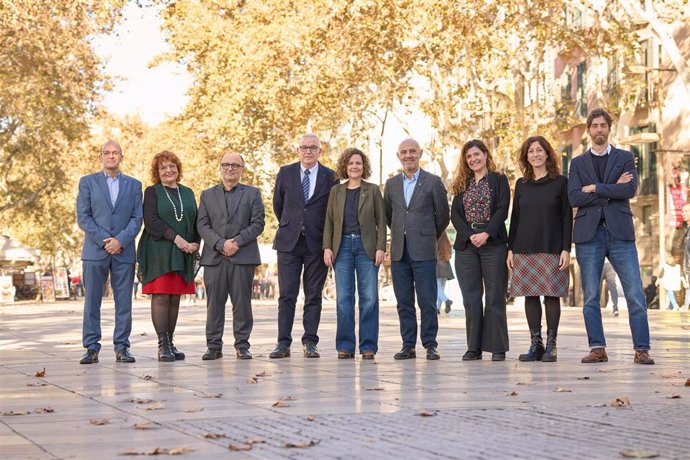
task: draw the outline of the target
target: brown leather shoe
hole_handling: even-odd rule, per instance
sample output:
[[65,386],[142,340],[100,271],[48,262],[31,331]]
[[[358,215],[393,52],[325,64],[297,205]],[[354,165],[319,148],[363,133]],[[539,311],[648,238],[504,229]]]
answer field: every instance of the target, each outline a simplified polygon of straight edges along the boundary
[[638,364],[647,364],[651,365],[655,364],[655,363],[654,359],[650,357],[649,352],[648,350],[635,350],[634,362]]
[[339,351],[337,357],[338,355],[338,359],[349,359],[354,358],[354,353],[342,351]]
[[367,360],[373,360],[375,356],[374,352],[370,351],[365,351],[361,353],[361,355],[362,359]]
[[589,354],[582,358],[581,363],[592,363],[607,362],[608,358],[606,353],[605,348],[592,348]]

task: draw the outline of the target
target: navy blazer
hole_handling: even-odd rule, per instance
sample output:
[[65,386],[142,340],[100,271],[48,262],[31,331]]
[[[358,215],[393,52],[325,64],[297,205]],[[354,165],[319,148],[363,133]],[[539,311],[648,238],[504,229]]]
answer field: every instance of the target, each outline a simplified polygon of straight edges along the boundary
[[[577,209],[574,222],[573,237],[574,243],[585,243],[592,239],[602,218],[602,212],[611,235],[622,240],[635,241],[632,213],[629,201],[636,193],[638,177],[632,153],[628,151],[612,147],[606,165],[603,182],[599,182],[590,151],[576,157],[571,161],[568,185],[568,194],[571,205]],[[624,172],[632,173],[633,178],[630,182],[622,184],[615,184]],[[592,193],[581,192],[582,187],[592,184],[596,185],[596,192]]]
[[[508,181],[505,174],[494,172],[489,172],[487,177],[491,194],[491,217],[486,229],[481,230],[490,234],[486,244],[507,244],[508,238],[505,222],[508,216],[508,212],[510,204],[510,189]],[[464,191],[454,197],[451,207],[451,221],[457,233],[453,248],[457,250],[463,250],[468,244],[470,236],[476,232],[471,228],[466,218],[463,201]]]
[[319,163],[315,188],[312,197],[305,204],[300,175],[300,162],[281,167],[276,178],[273,199],[273,210],[279,222],[274,241],[273,249],[283,252],[289,252],[294,249],[304,229],[308,248],[312,254],[322,253],[322,243],[325,219],[330,189],[338,183],[335,178],[335,171]]
[[122,247],[122,251],[113,257],[123,263],[135,264],[135,248],[134,241],[141,227],[143,218],[142,199],[142,182],[120,173],[118,195],[114,206],[111,202],[109,190],[104,172],[100,171],[96,173],[82,177],[79,182],[79,188],[76,205],[78,224],[85,234],[82,252],[82,260],[103,260],[110,255],[105,251],[103,240],[110,237],[117,239]]

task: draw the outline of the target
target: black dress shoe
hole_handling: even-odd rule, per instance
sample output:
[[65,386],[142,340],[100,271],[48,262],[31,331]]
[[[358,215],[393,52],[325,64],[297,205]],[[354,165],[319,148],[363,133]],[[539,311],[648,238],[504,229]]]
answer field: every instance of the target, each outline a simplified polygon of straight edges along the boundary
[[440,359],[440,355],[437,350],[435,346],[430,346],[426,348],[426,359],[429,360],[438,360]]
[[277,344],[274,350],[270,353],[269,357],[273,359],[278,359],[283,358],[290,357],[290,348],[287,346],[281,343]]
[[506,353],[504,352],[495,352],[493,353],[492,354],[492,361],[505,361],[506,357]]
[[122,349],[124,350],[116,351],[116,362],[125,363],[133,363],[136,361],[134,356],[130,353],[129,349]]
[[316,344],[309,342],[308,342],[304,344],[304,356],[307,358],[320,358],[320,354],[316,345]]
[[80,361],[80,364],[91,364],[98,363],[99,361],[98,356],[99,352],[95,350],[89,349],[88,348],[86,352],[83,356]]
[[209,348],[202,356],[202,360],[213,360],[221,358],[223,356],[222,351],[223,350]]
[[480,360],[482,359],[482,352],[480,351],[475,351],[469,350],[463,355],[462,359],[463,361]]
[[240,348],[236,350],[236,355],[238,359],[243,359],[245,360],[252,359],[252,355],[249,350],[248,348]]
[[403,347],[400,352],[399,352],[394,355],[394,359],[397,360],[412,359],[416,358],[416,351],[414,347],[409,347],[403,346]]

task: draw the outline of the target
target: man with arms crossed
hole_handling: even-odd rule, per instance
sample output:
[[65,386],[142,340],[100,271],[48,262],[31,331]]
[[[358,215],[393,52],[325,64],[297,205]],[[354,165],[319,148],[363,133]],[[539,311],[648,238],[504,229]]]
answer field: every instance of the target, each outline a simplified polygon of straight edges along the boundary
[[609,259],[621,282],[628,307],[630,325],[635,353],[634,362],[640,364],[655,364],[649,354],[650,342],[646,300],[643,290],[635,238],[632,213],[629,201],[636,193],[637,173],[631,152],[613,147],[608,142],[613,119],[604,109],[594,109],[587,118],[587,131],[592,141],[591,149],[571,161],[568,185],[568,192],[571,205],[577,208],[574,224],[573,239],[576,246],[576,257],[581,269],[584,298],[583,313],[591,352],[582,359],[582,363],[608,362],[600,304],[600,281],[605,258]]

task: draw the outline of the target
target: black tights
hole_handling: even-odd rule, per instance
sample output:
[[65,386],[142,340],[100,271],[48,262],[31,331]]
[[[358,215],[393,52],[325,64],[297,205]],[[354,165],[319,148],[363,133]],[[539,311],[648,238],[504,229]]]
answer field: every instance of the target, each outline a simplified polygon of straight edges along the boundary
[[151,301],[151,311],[153,324],[157,335],[168,333],[171,338],[175,329],[178,317],[180,301],[181,295],[163,294],[153,294]]
[[[540,298],[535,296],[525,297],[525,311],[530,331],[531,330],[541,330],[542,311]],[[544,301],[546,314],[547,328],[549,330],[557,331],[560,319],[560,298],[556,297],[545,296]]]

